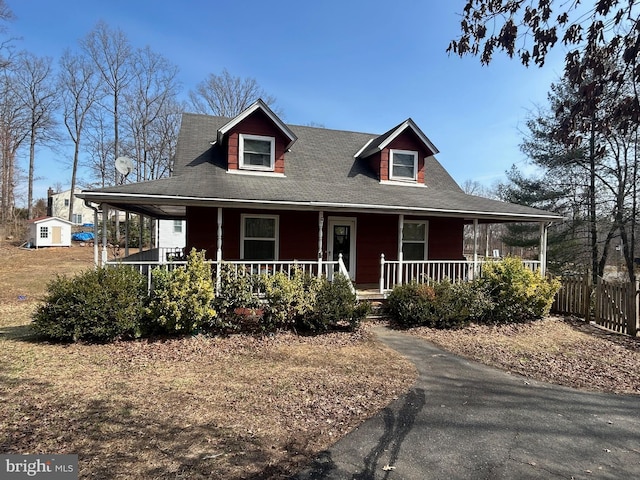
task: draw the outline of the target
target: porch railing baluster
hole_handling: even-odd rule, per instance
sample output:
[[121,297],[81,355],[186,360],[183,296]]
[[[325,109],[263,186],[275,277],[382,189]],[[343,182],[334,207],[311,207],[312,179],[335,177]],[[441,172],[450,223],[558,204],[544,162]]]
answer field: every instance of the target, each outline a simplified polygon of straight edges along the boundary
[[[452,260],[402,261],[386,260],[385,256],[381,254],[379,290],[383,294],[388,293],[398,284],[397,279],[402,275],[404,284],[414,281],[428,283],[441,281],[448,279],[453,283],[459,283],[469,281],[481,274],[483,265],[488,261],[480,260],[476,263],[465,260]],[[540,268],[540,261],[527,260],[523,262],[526,267],[535,272]],[[398,274],[399,269],[403,270],[403,275]]]

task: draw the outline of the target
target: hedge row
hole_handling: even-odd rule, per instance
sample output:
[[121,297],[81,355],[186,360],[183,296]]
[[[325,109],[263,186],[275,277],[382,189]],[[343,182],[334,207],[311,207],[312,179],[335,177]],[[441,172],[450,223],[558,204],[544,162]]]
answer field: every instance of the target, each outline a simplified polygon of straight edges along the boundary
[[526,268],[520,260],[515,258],[508,258],[501,261],[491,262],[484,265],[481,278],[471,282],[456,284],[445,281],[428,285],[415,283],[398,286],[391,292],[387,300],[386,311],[392,321],[399,325],[408,327],[421,325],[439,328],[461,327],[471,322],[482,323],[504,323],[523,322],[540,318],[548,314],[555,295],[560,287],[558,280],[543,277],[539,274]]
[[216,296],[210,266],[205,262],[204,253],[193,250],[188,256],[187,265],[170,271],[157,269],[152,272],[152,291],[147,295],[146,277],[131,268],[103,268],[86,272],[71,278],[60,276],[50,283],[45,301],[34,313],[34,327],[37,334],[52,340],[67,342],[75,341],[106,342],[119,338],[134,338],[155,335],[171,335],[204,332],[215,334],[248,331],[302,330],[316,332],[339,328],[355,328],[369,312],[369,303],[358,302],[347,279],[338,274],[333,282],[296,271],[290,278],[281,271],[271,276],[232,273],[227,267],[222,269],[220,294]]
[[[339,328],[355,328],[369,312],[370,306],[368,302],[358,302],[348,279],[338,274],[332,282],[297,271],[290,277],[281,272],[268,276],[233,272],[227,268],[222,269],[220,294],[216,296],[210,266],[205,262],[204,252],[191,251],[186,266],[169,271],[157,269],[152,272],[153,290],[147,295],[146,278],[137,271],[127,268],[105,268],[89,271],[72,278],[60,276],[50,283],[45,301],[34,313],[34,327],[37,334],[52,340],[69,342],[74,341],[107,342],[117,338],[132,338],[155,335],[189,334],[203,332],[215,334],[248,331],[298,330],[316,332]],[[466,283],[409,284],[396,287],[388,297],[385,310],[392,321],[403,326],[425,325],[440,328],[458,327],[470,322],[487,323],[522,322],[546,316],[560,284],[557,280],[547,279],[529,270],[517,258],[485,264],[481,279]]]

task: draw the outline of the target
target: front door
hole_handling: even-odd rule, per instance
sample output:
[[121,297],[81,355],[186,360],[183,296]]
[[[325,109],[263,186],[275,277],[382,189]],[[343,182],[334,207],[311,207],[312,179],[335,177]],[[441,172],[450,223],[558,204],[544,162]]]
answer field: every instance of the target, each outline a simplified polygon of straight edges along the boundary
[[328,259],[337,261],[341,253],[343,262],[348,271],[350,279],[355,281],[356,259],[356,222],[355,218],[336,217],[329,217],[328,222],[327,249]]

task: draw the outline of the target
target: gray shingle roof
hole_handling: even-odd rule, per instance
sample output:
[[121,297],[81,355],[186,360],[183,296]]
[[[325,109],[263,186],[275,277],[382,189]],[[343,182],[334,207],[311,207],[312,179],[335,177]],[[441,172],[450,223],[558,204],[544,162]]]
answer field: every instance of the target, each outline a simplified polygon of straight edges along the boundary
[[366,147],[358,156],[362,158],[366,158],[376,152],[380,151],[382,146],[390,139],[395,137],[408,128],[412,129],[425,145],[432,153],[437,154],[438,150],[415,123],[412,119],[407,119],[406,121],[394,127],[378,137],[374,139]]
[[229,205],[252,204],[257,208],[281,207],[289,205],[298,208],[337,210],[385,211],[412,214],[436,215],[499,220],[551,220],[561,218],[552,213],[465,194],[434,156],[426,158],[424,187],[382,184],[366,159],[353,157],[368,142],[381,136],[373,134],[288,125],[298,140],[285,155],[285,177],[278,177],[227,173],[223,149],[216,142],[217,129],[229,122],[229,118],[184,113],[177,147],[174,174],[171,178],[82,192],[81,196],[96,202],[104,202],[119,206],[137,205],[137,211],[143,210],[159,216],[178,216],[183,213],[185,205]]

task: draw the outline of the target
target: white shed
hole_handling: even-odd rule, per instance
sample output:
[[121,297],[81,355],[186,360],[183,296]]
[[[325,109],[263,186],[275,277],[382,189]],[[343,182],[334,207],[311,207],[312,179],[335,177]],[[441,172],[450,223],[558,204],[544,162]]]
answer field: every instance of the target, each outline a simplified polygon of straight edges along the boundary
[[36,248],[54,246],[71,246],[71,232],[72,222],[55,217],[41,217],[29,221],[29,242],[31,246]]

